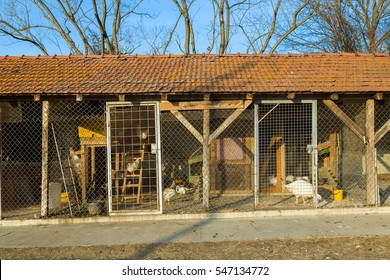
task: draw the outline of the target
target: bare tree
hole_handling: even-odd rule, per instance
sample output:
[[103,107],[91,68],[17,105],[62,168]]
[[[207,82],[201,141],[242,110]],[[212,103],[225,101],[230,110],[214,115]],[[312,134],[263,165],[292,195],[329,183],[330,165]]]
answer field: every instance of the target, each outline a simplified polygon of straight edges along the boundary
[[247,52],[251,51],[263,53],[265,52],[274,53],[282,44],[286,42],[289,37],[298,32],[303,25],[314,18],[325,7],[319,8],[315,10],[310,9],[312,0],[293,0],[289,1],[283,0],[270,0],[266,1],[261,1],[249,7],[243,14],[237,25],[241,30],[248,42],[247,45]]
[[298,48],[314,49],[323,51],[332,52],[342,51],[349,52],[367,52],[371,53],[380,52],[386,52],[390,42],[390,0],[383,0],[319,0],[311,2],[311,9],[317,11],[318,15],[310,24],[301,29],[301,33],[292,39],[292,43]]
[[[92,53],[96,54],[101,53],[118,54],[123,50],[128,48],[128,46],[121,46],[121,41],[124,37],[125,20],[132,15],[148,15],[138,12],[139,7],[143,0],[134,0],[128,1],[112,0],[15,0],[13,1],[6,1],[0,4],[0,35],[9,36],[18,42],[24,42],[29,43],[36,47],[44,54],[48,54],[47,45],[51,43],[60,45],[60,42],[66,43],[71,53]],[[42,37],[40,34],[46,34]]]
[[210,32],[211,36],[209,51],[213,49],[217,39],[219,38],[218,50],[219,54],[223,54],[227,51],[230,41],[232,34],[232,29],[236,29],[236,25],[234,24],[235,18],[235,14],[239,15],[246,5],[247,9],[251,6],[251,0],[243,0],[239,1],[235,0],[210,0],[213,7],[214,13],[213,19],[211,22],[211,28]]
[[[183,52],[186,54],[190,54],[190,46],[191,48],[192,53],[196,53],[195,38],[192,22],[190,17],[189,10],[191,6],[195,1],[196,0],[191,0],[187,2],[186,0],[181,0],[180,4],[177,0],[173,0],[173,2],[176,6],[178,9],[180,13],[178,20],[178,22],[181,17],[183,17],[185,26],[185,33],[184,48]],[[179,42],[179,48],[181,44]],[[175,30],[177,25],[176,23],[175,28]]]
[[362,41],[364,45],[364,50],[365,50],[371,53],[385,51],[385,42],[389,42],[390,38],[390,0],[348,0],[349,7],[353,11],[351,21],[355,23],[356,27],[360,29]]

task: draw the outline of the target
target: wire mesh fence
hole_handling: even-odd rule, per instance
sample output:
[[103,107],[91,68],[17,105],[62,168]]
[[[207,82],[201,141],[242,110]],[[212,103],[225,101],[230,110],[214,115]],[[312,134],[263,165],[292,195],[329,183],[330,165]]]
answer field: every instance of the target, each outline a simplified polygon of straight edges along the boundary
[[314,108],[312,103],[265,103],[259,104],[258,121],[259,138],[258,142],[259,148],[259,202],[257,208],[267,208],[292,207],[296,205],[307,205],[307,198],[314,198],[316,190],[316,184],[313,180],[313,156],[311,148],[315,141],[313,132],[316,128],[313,119],[313,110]]
[[[390,141],[390,134],[388,133],[384,134],[376,144],[376,173],[377,171],[376,183],[378,187],[378,204],[383,205],[390,206]],[[384,128],[389,126],[390,118],[390,103],[382,101],[377,103],[375,109],[375,131],[378,132],[382,127]]]
[[[154,106],[132,106],[114,105],[107,114],[107,101],[59,101],[50,103],[48,147],[48,186],[47,201],[42,201],[42,102],[1,102],[1,214],[3,219],[41,218],[42,207],[47,207],[47,217],[84,217],[119,212],[129,213],[159,211],[166,213],[189,213],[251,211],[258,209],[287,209],[299,207],[354,207],[367,205],[367,195],[378,196],[378,205],[390,205],[390,137],[386,130],[390,117],[389,104],[383,101],[375,102],[375,131],[379,137],[375,147],[375,190],[367,189],[366,151],[368,145],[330,108],[319,100],[316,116],[311,103],[262,102],[257,108],[253,105],[241,111],[235,109],[211,110],[206,115],[203,110],[175,111],[157,111]],[[366,132],[366,101],[345,101],[335,102],[345,115],[362,130]],[[297,183],[304,191],[315,189],[310,194],[293,191]],[[158,156],[157,142],[161,141],[161,162]],[[341,200],[335,191],[343,191]],[[258,124],[258,135],[256,140],[255,131]],[[313,197],[320,198],[317,205]],[[317,151],[314,143],[317,138]],[[159,178],[161,170],[161,189]]]
[[[365,143],[330,109],[321,102],[318,108],[318,143],[319,191],[324,197],[324,201],[323,206],[331,207],[362,206],[366,205],[367,195],[365,164],[364,158],[365,152]],[[364,131],[365,129],[365,102],[348,102],[344,101],[337,106],[356,124]],[[343,195],[343,200],[334,200],[334,190],[341,190]]]
[[158,131],[156,121],[157,115],[156,106],[152,104],[146,104],[135,106],[113,104],[109,108],[109,114],[110,132],[109,136],[110,156],[110,161],[109,165],[111,171],[109,185],[111,197],[111,209],[113,212],[124,211],[159,211],[158,183],[157,176],[158,172],[157,167],[158,162],[157,151]]
[[84,102],[62,101],[56,103],[50,102],[49,125],[49,153],[48,166],[49,170],[48,179],[48,215],[57,217],[66,216],[78,217],[93,214],[101,214],[106,213],[107,193],[106,127],[105,116],[105,102]]
[[41,129],[42,123],[41,118],[42,104],[38,102],[1,102],[1,199],[2,215],[4,218],[21,217],[31,217],[40,213],[41,192],[39,187],[41,183]]

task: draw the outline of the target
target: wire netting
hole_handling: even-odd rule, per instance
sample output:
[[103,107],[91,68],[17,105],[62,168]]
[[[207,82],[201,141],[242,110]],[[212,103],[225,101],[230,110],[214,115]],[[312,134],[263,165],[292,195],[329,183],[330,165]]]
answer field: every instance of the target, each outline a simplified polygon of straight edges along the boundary
[[[320,102],[318,109],[318,146],[324,149],[319,150],[318,162],[319,170],[319,187],[323,194],[326,200],[324,206],[331,207],[362,206],[366,204],[367,196],[365,165],[365,143],[330,109]],[[351,102],[343,101],[336,105],[356,124],[365,132],[365,102]],[[343,193],[343,199],[339,201],[334,199],[333,190],[341,190]]]
[[313,143],[313,128],[312,103],[274,103],[266,104],[259,104],[258,122],[259,138],[259,198],[259,203],[256,205],[258,209],[303,206],[313,205],[310,199],[315,196],[315,184],[312,179],[313,175],[313,169],[312,152],[311,147]]
[[[261,103],[258,107],[258,139],[255,139],[255,105],[244,110],[236,109],[210,110],[209,115],[200,110],[168,111],[156,112],[154,106],[114,106],[109,115],[109,126],[111,130],[107,133],[106,101],[97,101],[50,101],[48,148],[48,172],[47,201],[42,201],[42,102],[1,102],[1,216],[6,219],[40,218],[46,207],[46,217],[84,217],[109,214],[109,204],[112,211],[128,213],[158,211],[165,213],[191,213],[252,211],[258,209],[287,209],[301,207],[354,207],[365,206],[369,195],[377,196],[378,205],[390,205],[390,136],[387,132],[390,110],[388,102],[375,101],[375,130],[378,138],[375,148],[375,189],[367,192],[366,143],[328,107],[318,100],[317,127],[312,120],[312,103]],[[366,101],[343,101],[336,101],[337,106],[364,132],[366,131]],[[315,191],[311,194],[294,193],[292,185],[296,181],[308,188],[318,186],[317,192],[322,197],[317,206],[311,197],[317,197]],[[317,132],[317,147],[318,161],[313,155],[313,132]],[[158,133],[161,141],[161,163],[157,151]],[[343,191],[342,200],[336,197],[335,191]],[[159,169],[161,169],[161,191],[159,187]],[[208,123],[209,133],[203,126]]]
[[[390,133],[387,133],[377,142],[376,147],[376,169],[377,175],[378,197],[379,195],[378,204],[383,205],[390,206],[390,141]],[[385,128],[389,126],[390,118],[390,106],[389,102],[381,101],[377,103],[375,109],[375,131],[378,132],[381,128]]]

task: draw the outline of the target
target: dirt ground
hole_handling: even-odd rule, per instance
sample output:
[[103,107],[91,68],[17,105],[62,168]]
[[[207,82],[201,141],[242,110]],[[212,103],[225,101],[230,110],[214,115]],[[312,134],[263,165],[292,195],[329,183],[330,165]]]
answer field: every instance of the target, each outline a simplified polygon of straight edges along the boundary
[[35,259],[66,260],[70,259],[91,260],[138,259],[136,260],[148,259],[159,260],[163,259],[200,260],[226,260],[230,259],[245,260],[256,259],[273,260],[369,260],[390,259],[390,236],[369,236],[365,237],[313,237],[302,239],[284,239],[231,242],[178,243],[132,245],[77,247],[41,248],[18,248],[12,249],[0,248],[0,260],[26,260]]

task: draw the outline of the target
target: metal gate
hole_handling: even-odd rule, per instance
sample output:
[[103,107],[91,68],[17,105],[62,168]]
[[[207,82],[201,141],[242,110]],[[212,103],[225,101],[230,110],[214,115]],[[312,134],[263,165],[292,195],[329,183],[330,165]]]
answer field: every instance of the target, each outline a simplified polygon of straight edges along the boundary
[[161,166],[159,122],[159,104],[156,102],[141,103],[121,102],[111,102],[107,104],[107,147],[108,167],[109,213],[113,214],[133,212],[138,212],[142,213],[149,212],[161,212]]
[[[313,203],[317,207],[317,131],[317,121],[316,117],[317,105],[316,101],[260,101],[256,104],[255,113],[255,137],[256,141],[255,146],[256,151],[255,166],[255,203],[257,207],[263,207],[262,202],[271,196],[274,200],[265,206],[280,206],[284,207],[289,204],[306,203],[308,197],[313,197]],[[303,202],[296,199],[303,199]],[[292,199],[286,198],[287,195]]]

